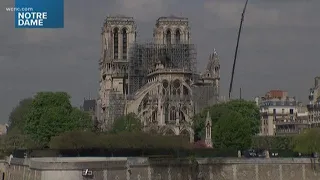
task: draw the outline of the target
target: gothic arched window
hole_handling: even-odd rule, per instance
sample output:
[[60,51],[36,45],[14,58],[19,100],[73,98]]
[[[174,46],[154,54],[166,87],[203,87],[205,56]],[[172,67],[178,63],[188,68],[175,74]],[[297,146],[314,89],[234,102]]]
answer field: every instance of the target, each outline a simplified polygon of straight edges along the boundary
[[123,59],[127,59],[127,31],[125,27],[122,31],[123,43],[122,51],[123,57]]
[[179,29],[177,29],[175,33],[175,38],[176,44],[179,44],[180,42],[180,38],[181,34]]
[[170,120],[176,120],[176,110],[174,106],[172,106],[170,110]]
[[119,54],[119,40],[118,42],[119,34],[119,29],[117,28],[115,28],[113,34],[114,40],[113,38],[114,44],[114,59],[118,59],[118,54],[119,56],[118,52]]
[[171,44],[171,31],[169,28],[166,32],[166,40],[167,44]]

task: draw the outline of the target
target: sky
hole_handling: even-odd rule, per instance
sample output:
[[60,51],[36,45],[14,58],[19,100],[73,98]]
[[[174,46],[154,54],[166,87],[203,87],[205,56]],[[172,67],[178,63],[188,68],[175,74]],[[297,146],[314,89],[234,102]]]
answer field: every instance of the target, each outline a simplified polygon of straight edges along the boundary
[[[197,52],[198,69],[203,70],[210,54],[215,48],[220,58],[221,68],[221,94],[227,97],[238,29],[245,0],[135,0],[65,0],[65,27],[61,29],[14,29],[14,12],[6,12],[5,7],[13,7],[14,0],[0,0],[0,123],[7,122],[9,114],[21,99],[30,97],[41,91],[67,91],[72,97],[73,106],[80,106],[84,98],[97,97],[99,76],[98,65],[101,47],[101,27],[106,16],[113,15],[123,15],[135,17],[138,28],[138,39],[151,39],[155,23],[158,17],[171,15],[189,17],[191,29],[192,43],[196,44]],[[307,102],[308,90],[314,83],[314,77],[320,75],[320,60],[319,56],[320,46],[320,21],[319,0],[249,0],[241,37],[235,74],[233,95],[238,97],[240,88],[242,88],[242,96],[247,99],[252,99],[256,96],[265,94],[269,89],[279,89],[288,91],[289,95],[297,97],[301,101]]]

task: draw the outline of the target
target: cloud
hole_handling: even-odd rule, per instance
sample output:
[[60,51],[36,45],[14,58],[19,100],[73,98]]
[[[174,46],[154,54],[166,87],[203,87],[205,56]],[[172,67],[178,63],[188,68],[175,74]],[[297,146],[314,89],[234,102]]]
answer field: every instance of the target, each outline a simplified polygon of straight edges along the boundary
[[[316,11],[314,4],[319,2],[311,1],[288,1],[284,2],[274,1],[268,1],[264,0],[252,1],[249,0],[246,11],[244,23],[246,27],[259,27],[282,26],[286,25],[289,26],[298,26],[316,23],[316,18],[313,16],[309,16],[311,12]],[[241,15],[243,11],[245,0],[229,0],[225,1],[219,0],[209,0],[204,2],[204,8],[209,17],[216,16],[223,22],[224,27],[234,27],[240,23]],[[306,21],[306,17],[313,22],[311,23]]]
[[[204,8],[208,16],[216,16],[223,22],[224,26],[234,27],[234,26],[239,24],[243,10],[245,2],[239,0],[237,1],[231,0],[223,2],[219,1],[206,1],[204,4]],[[247,7],[247,8],[245,16],[245,22],[246,26],[252,26],[268,24],[274,24],[278,22],[279,15],[279,11],[272,9],[261,8],[258,6],[254,4],[249,3]]]
[[151,18],[155,18],[161,16],[166,10],[166,3],[170,4],[168,3],[171,1],[165,0],[134,0],[136,1],[128,0],[120,0],[119,7],[119,13],[129,16],[133,16],[137,19],[142,22],[149,22]]

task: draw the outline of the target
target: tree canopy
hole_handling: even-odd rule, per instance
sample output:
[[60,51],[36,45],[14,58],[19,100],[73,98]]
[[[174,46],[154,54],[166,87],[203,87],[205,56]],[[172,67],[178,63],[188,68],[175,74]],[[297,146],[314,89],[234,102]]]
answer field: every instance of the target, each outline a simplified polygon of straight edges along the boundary
[[143,126],[140,119],[133,113],[129,113],[129,114],[123,116],[118,119],[116,119],[113,125],[112,130],[113,133],[126,132],[141,132],[143,127]]
[[[206,115],[209,110],[209,112],[211,117],[213,130],[212,133],[214,143],[216,148],[216,143],[220,147],[230,146],[239,147],[243,147],[247,145],[252,142],[252,136],[259,132],[260,120],[260,115],[258,106],[253,101],[237,100],[233,100],[225,103],[220,103],[209,107],[205,109],[200,113],[194,116],[194,127],[196,139],[200,139],[204,138],[205,134],[205,125]],[[223,143],[222,145],[221,138],[225,138],[229,139],[234,136],[231,134],[236,134],[241,137],[233,139],[233,142]],[[244,130],[238,127],[245,127],[248,129]],[[219,138],[220,135],[224,137]],[[243,142],[239,142],[241,139]],[[244,141],[249,141],[245,143]]]
[[311,154],[316,152],[320,152],[320,128],[311,128],[313,129],[308,129],[303,132],[297,136],[296,135],[295,141],[295,145],[294,149],[297,153],[298,152],[306,154]]
[[47,145],[51,138],[52,137],[64,132],[75,130],[79,130],[90,129],[91,131],[92,126],[92,122],[90,116],[86,113],[76,108],[73,108],[70,102],[70,97],[67,93],[63,92],[38,92],[32,101],[32,103],[28,112],[26,115],[26,121],[24,130],[26,134],[30,136],[36,143],[43,146]]
[[32,103],[32,98],[28,98],[20,101],[19,103],[13,110],[10,114],[9,116],[9,120],[8,125],[9,123],[8,132],[9,134],[12,130],[13,131],[17,132],[18,131],[22,133],[23,130],[26,122],[25,117],[29,110]]
[[5,153],[10,153],[12,150],[17,149],[22,149],[37,148],[37,145],[27,136],[20,133],[9,133],[3,137],[3,141],[2,148],[7,152]]
[[220,149],[240,149],[249,148],[251,145],[252,139],[250,126],[250,122],[243,118],[240,113],[232,111],[230,113],[224,114],[221,117],[215,125],[212,132],[214,143],[214,147]]

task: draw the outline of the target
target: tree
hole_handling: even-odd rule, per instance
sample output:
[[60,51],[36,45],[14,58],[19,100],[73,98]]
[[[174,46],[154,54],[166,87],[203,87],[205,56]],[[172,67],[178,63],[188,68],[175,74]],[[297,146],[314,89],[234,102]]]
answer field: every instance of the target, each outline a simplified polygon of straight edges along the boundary
[[[23,130],[26,122],[25,116],[28,112],[32,103],[32,98],[28,98],[20,101],[19,103],[13,110],[10,114],[9,117],[9,122],[8,133],[11,133],[13,129],[19,130],[19,133],[22,133]],[[17,132],[16,130],[15,132]]]
[[3,138],[3,148],[7,155],[11,153],[14,149],[25,149],[36,148],[37,146],[29,137],[20,133],[9,133],[11,134],[4,135]]
[[112,130],[113,133],[126,132],[138,132],[142,131],[143,126],[142,125],[141,120],[133,113],[128,113],[130,114],[121,117],[115,121],[113,125]]
[[249,148],[251,145],[252,140],[252,136],[250,126],[250,122],[243,118],[241,114],[237,112],[231,111],[230,113],[224,114],[221,117],[215,125],[212,133],[213,135],[214,147],[220,149],[240,149]]
[[141,132],[120,132],[116,134],[104,133],[96,133],[88,131],[83,131],[77,130],[75,131],[66,132],[52,138],[49,144],[51,149],[73,149],[77,150],[89,148],[97,148],[118,149],[125,148],[129,149],[136,148],[140,149],[151,148],[190,148],[189,139],[184,137],[178,136],[168,136],[154,135],[148,134]]
[[194,129],[196,137],[194,138],[199,139],[200,139],[204,137],[205,133],[205,123],[207,112],[209,111],[211,117],[212,123],[213,128],[215,125],[220,119],[223,115],[228,114],[233,111],[236,112],[240,113],[240,114],[246,121],[250,122],[250,130],[251,130],[250,134],[254,135],[258,133],[259,132],[260,122],[260,114],[258,106],[253,101],[237,100],[233,100],[225,103],[219,103],[204,109],[204,110],[194,116]]
[[194,123],[195,139],[201,139],[205,137],[205,123],[208,110],[211,117],[212,125],[213,128],[216,123],[221,117],[224,114],[228,113],[229,110],[227,108],[225,103],[220,103],[222,104],[217,104],[210,107],[206,108],[200,113],[195,115],[193,119],[194,119]]
[[316,152],[320,152],[320,128],[313,128],[311,129],[305,130],[305,131],[298,135],[295,139],[295,146],[294,150],[297,152],[308,154],[311,154]]
[[232,100],[226,104],[228,109],[240,113],[242,117],[246,120],[250,122],[250,126],[251,134],[253,135],[259,133],[260,125],[261,121],[260,120],[260,112],[259,108],[254,101],[236,100]]
[[70,97],[67,93],[63,92],[39,92],[34,98],[31,105],[30,109],[26,115],[26,122],[24,130],[36,143],[42,146],[47,146],[52,136],[53,137],[58,135],[61,133],[74,130],[91,130],[92,124],[90,116],[86,113],[76,108],[73,108],[70,102]]
[[77,149],[77,150],[85,148],[103,148],[103,144],[102,139],[100,135],[90,131],[86,131],[76,130],[75,131],[71,131],[62,133],[59,135],[52,138],[48,146],[52,149]]

